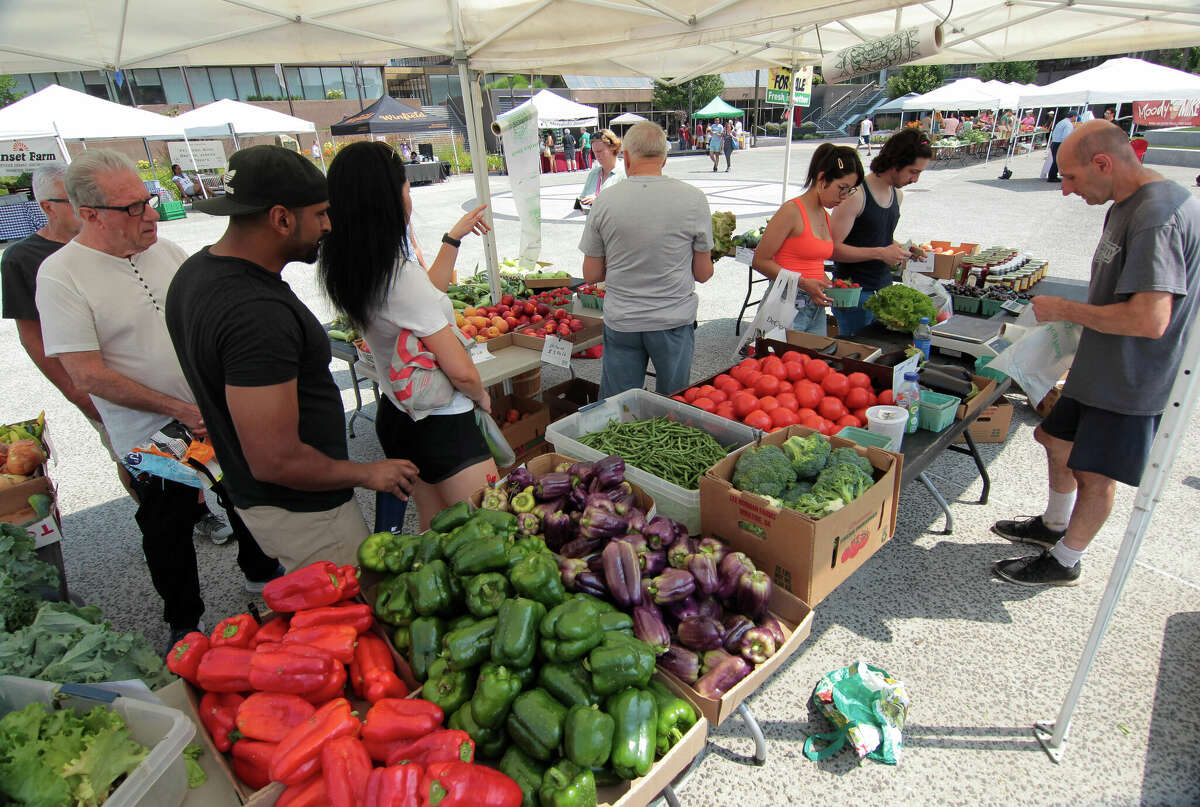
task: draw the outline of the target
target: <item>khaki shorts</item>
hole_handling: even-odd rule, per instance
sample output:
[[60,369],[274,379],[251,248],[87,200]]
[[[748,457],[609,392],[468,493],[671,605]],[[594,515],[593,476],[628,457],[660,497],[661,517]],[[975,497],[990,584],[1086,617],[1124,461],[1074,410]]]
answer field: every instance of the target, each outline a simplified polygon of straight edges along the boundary
[[313,512],[294,512],[271,506],[257,506],[244,509],[236,508],[249,531],[266,554],[276,558],[288,572],[318,561],[327,560],[339,565],[356,565],[358,545],[370,534],[356,499],[352,497],[348,502],[333,510]]
[[101,443],[114,463],[121,464],[113,448],[108,434],[102,422],[85,417],[85,418],[97,432]]

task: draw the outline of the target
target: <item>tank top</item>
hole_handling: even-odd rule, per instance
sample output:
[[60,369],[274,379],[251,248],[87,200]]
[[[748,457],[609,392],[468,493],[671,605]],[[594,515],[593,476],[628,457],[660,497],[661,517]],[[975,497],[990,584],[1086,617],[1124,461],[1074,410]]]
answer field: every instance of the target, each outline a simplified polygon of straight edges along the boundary
[[[804,223],[804,231],[798,236],[790,236],[784,240],[774,257],[775,262],[784,268],[798,273],[804,278],[825,279],[824,261],[833,255],[833,241],[818,238],[813,231],[806,211],[799,198],[792,200],[800,210]],[[828,212],[825,212],[827,230],[830,229]]]
[[[885,208],[879,206],[869,188],[864,185],[862,191],[865,195],[864,209],[855,220],[844,241],[847,246],[868,247],[880,247],[893,243],[893,234],[900,218],[895,189],[891,189],[891,204]],[[874,260],[852,263],[839,262],[835,266],[834,277],[859,283],[864,290],[875,291],[890,285],[892,281],[890,268],[882,260]]]

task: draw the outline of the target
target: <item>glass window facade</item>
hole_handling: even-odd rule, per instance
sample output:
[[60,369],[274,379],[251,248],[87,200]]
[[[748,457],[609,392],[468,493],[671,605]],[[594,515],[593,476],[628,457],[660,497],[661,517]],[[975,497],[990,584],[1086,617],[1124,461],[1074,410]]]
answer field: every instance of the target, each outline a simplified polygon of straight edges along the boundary
[[15,83],[14,92],[24,95],[32,94],[36,91],[33,84],[30,74],[14,74],[12,77]]
[[276,98],[284,98],[285,96],[283,89],[272,67],[256,67],[254,70],[260,94],[264,96],[272,96]]
[[237,90],[233,80],[232,71],[226,67],[209,67],[208,71],[215,99],[238,99]]
[[208,72],[203,68],[185,68],[186,77],[194,100],[197,105],[202,105],[213,101],[214,99],[212,87],[208,77]]
[[321,69],[314,67],[301,67],[299,70],[302,90],[301,94],[303,98],[313,100],[325,99],[325,94],[321,74]]
[[350,93],[347,93],[344,85],[341,68],[335,67],[322,67],[320,70],[324,91],[321,97],[329,98],[329,93],[341,93],[341,97],[345,98],[354,93],[354,86],[352,81],[350,84]]
[[238,99],[244,101],[248,100],[251,97],[259,94],[255,84],[253,68],[247,67],[233,67],[232,71]]
[[138,69],[126,72],[125,77],[127,81],[131,80],[131,86],[134,92],[134,96],[138,104],[162,104],[167,102],[162,87],[158,69]]
[[183,75],[182,70],[178,68],[161,68],[159,72],[162,83],[162,87],[167,103],[178,104],[188,104],[190,101]]
[[370,67],[364,66],[360,68],[361,77],[363,82],[363,93],[364,99],[373,100],[381,97],[384,93],[383,79],[382,70],[378,67]]
[[61,86],[81,92],[85,92],[85,88],[83,80],[82,74],[78,72],[62,72],[57,74],[58,82]]
[[301,99],[305,97],[303,91],[300,73],[298,68],[292,67],[285,67],[284,71],[287,93],[294,98]]
[[56,83],[56,77],[54,73],[34,73],[36,74],[29,74],[33,85],[34,91],[39,91],[52,84]]

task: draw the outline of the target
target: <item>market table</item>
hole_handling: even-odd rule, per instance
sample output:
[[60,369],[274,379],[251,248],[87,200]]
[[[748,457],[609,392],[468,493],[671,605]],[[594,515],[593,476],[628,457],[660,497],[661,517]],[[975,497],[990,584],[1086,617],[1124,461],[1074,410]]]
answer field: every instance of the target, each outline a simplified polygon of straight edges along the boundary
[[445,175],[442,162],[424,162],[422,163],[406,163],[404,167],[406,177],[411,184],[434,182],[441,182]]

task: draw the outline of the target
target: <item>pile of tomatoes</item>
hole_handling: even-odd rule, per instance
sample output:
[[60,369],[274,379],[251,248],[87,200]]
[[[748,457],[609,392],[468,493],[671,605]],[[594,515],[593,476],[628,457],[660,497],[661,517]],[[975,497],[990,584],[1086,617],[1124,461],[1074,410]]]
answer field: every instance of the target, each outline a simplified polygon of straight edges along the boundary
[[815,429],[826,435],[833,435],[846,426],[866,427],[866,409],[875,405],[892,405],[893,397],[890,388],[878,393],[871,386],[870,378],[863,372],[844,374],[833,369],[826,361],[794,351],[787,351],[783,355],[744,359],[725,373],[716,376],[711,383],[691,388],[672,398],[763,431],[773,431],[796,424]]

